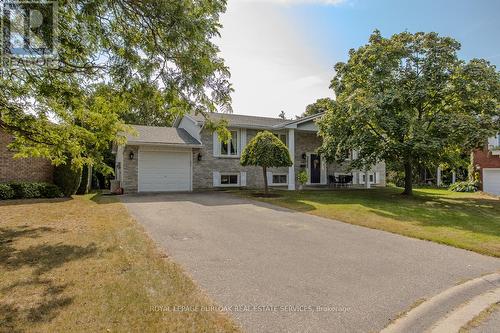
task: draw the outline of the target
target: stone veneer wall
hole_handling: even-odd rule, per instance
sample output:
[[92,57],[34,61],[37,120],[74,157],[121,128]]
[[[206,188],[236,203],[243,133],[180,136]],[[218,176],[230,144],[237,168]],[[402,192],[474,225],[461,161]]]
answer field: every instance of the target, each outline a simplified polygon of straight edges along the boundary
[[[193,149],[193,189],[207,189],[213,187],[213,171],[223,172],[233,172],[238,173],[243,171],[247,173],[247,187],[252,188],[260,188],[264,186],[264,181],[261,167],[241,167],[239,158],[235,158],[213,157],[213,133],[205,129],[201,133],[201,139],[204,147],[200,149]],[[123,182],[122,186],[126,193],[137,192],[138,188],[138,146],[126,146],[123,153]],[[306,161],[302,159],[302,153],[313,152],[320,146],[321,140],[315,133],[303,132],[295,131],[295,155],[294,160],[295,174],[297,175],[300,170],[305,167]],[[385,185],[385,163],[381,162],[372,168],[371,172],[380,172],[380,185]],[[330,164],[327,167],[327,173],[332,175],[336,172],[343,172],[342,166]],[[247,129],[247,143],[257,134],[257,130]],[[288,173],[288,168],[275,168],[267,170],[276,173]],[[129,159],[130,150],[134,152],[135,158],[132,160]],[[202,157],[201,161],[197,160],[198,153],[201,153]]]
[[13,137],[0,129],[0,182],[19,181],[48,182],[53,182],[53,166],[49,160],[41,158],[13,158],[14,152],[10,151],[7,146],[11,143]]
[[[306,161],[301,157],[305,153],[313,153],[321,146],[321,138],[315,133],[295,131],[295,174],[297,175],[301,170],[306,168]],[[386,171],[385,162],[380,162],[374,166],[368,171],[372,173],[378,172],[380,178],[376,185],[381,186],[386,186]],[[347,173],[346,166],[335,163],[329,163],[327,166],[327,175],[333,175],[336,173]],[[357,169],[348,173],[358,173]]]
[[[264,186],[264,182],[262,168],[258,167],[244,167],[240,165],[240,158],[213,157],[213,133],[205,129],[201,133],[201,139],[204,146],[202,149],[195,149],[193,152],[193,189],[198,189],[213,188],[213,171],[224,172],[247,172],[247,187],[251,188],[262,187]],[[258,131],[249,129],[247,129],[247,143],[256,135]],[[273,172],[288,173],[288,168],[275,168],[267,170]],[[198,162],[197,156],[200,151],[202,155],[202,160]]]
[[[122,187],[123,187],[125,193],[132,193],[138,191],[138,160],[139,156],[138,151],[139,146],[133,146],[127,145],[123,152],[123,163],[122,167],[123,177]],[[132,160],[129,159],[129,155],[131,151],[134,153],[134,159]]]

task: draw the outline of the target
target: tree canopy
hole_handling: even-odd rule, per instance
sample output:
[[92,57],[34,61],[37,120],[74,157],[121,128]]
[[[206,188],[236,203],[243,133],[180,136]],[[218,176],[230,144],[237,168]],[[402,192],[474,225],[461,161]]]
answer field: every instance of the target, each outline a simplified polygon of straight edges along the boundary
[[313,103],[306,106],[306,110],[305,111],[301,116],[301,117],[305,117],[325,112],[330,109],[334,106],[335,102],[333,99],[326,97],[327,98],[322,98],[318,99]]
[[350,163],[351,167],[364,168],[382,160],[389,160],[398,164],[405,172],[405,194],[412,194],[412,170],[417,162],[441,163],[450,160],[455,152],[472,149],[483,144],[486,138],[496,133],[500,128],[500,74],[487,60],[473,59],[468,62],[458,59],[457,54],[461,44],[449,37],[441,37],[436,33],[400,33],[385,39],[378,30],[371,35],[368,44],[349,52],[349,61],[335,64],[336,73],[331,83],[337,97],[334,107],[330,109],[319,123],[320,133],[324,140],[321,150],[329,160],[344,161],[345,152],[351,149],[358,151],[358,158]]
[[267,168],[280,167],[288,167],[293,165],[288,149],[284,143],[275,135],[268,131],[264,131],[258,133],[247,145],[243,150],[240,161],[242,166],[259,166],[263,168],[263,172],[265,188],[265,193],[268,193]]
[[[154,125],[167,125],[176,113],[195,112],[230,111],[230,94],[229,71],[218,54],[219,50],[213,41],[219,34],[219,17],[226,9],[226,0],[197,1],[193,0],[147,0],[143,1],[121,0],[73,1],[59,0],[57,47],[55,55],[43,61],[33,61],[29,58],[16,58],[14,62],[4,63],[0,80],[0,128],[15,135],[13,146],[23,156],[41,156],[49,158],[55,163],[63,163],[69,159],[74,163],[101,164],[99,148],[108,145],[121,132],[126,130],[125,121]],[[9,16],[1,16],[4,26],[10,26]],[[21,9],[31,4],[19,3]]]

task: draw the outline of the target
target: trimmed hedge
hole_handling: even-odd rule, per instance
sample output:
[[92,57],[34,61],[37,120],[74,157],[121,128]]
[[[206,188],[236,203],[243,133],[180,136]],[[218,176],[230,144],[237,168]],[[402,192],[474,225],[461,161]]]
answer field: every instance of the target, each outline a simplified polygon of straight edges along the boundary
[[15,194],[14,190],[13,190],[9,184],[0,184],[0,200],[4,200],[13,199]]
[[55,198],[62,197],[62,194],[60,190],[56,185],[47,183],[29,182],[14,182],[8,183],[0,184],[0,200],[17,199],[45,198]]

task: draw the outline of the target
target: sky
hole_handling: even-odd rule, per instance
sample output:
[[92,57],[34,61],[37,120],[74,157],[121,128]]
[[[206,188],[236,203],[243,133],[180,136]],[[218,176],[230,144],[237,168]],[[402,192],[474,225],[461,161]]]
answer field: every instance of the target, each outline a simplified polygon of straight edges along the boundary
[[231,72],[231,81],[235,90],[232,96],[234,114],[242,114],[275,117],[283,110],[289,119],[304,112],[306,106],[319,98],[328,97],[334,98],[333,91],[328,88],[334,73],[333,67],[337,62],[348,60],[348,50],[366,44],[371,33],[378,28],[386,38],[398,32],[436,31],[441,35],[456,38],[463,46],[458,56],[463,59],[483,58],[500,68],[500,1],[496,0],[288,0],[228,0],[228,10],[220,19],[223,26],[220,39],[216,41]]

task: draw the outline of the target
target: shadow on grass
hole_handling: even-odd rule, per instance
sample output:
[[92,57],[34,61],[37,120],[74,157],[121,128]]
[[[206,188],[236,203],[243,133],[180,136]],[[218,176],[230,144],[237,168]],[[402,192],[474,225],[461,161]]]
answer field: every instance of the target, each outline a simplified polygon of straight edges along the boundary
[[25,225],[17,227],[0,227],[0,268],[4,271],[6,277],[8,271],[15,271],[27,267],[32,268],[32,276],[28,278],[24,276],[13,282],[1,290],[2,295],[15,294],[17,289],[20,293],[25,289],[42,290],[36,294],[37,300],[32,300],[30,295],[30,306],[24,307],[0,301],[0,332],[4,330],[11,332],[21,331],[18,326],[27,321],[33,323],[50,321],[55,318],[60,310],[73,302],[73,298],[63,294],[69,284],[59,284],[50,279],[44,278],[43,274],[62,266],[66,263],[77,260],[81,260],[95,255],[97,251],[96,245],[92,243],[86,246],[69,245],[60,243],[56,244],[43,244],[31,246],[25,248],[21,247],[17,248],[16,243],[25,239],[42,237],[44,233],[59,232],[65,232],[54,228],[44,227],[30,227]]
[[56,203],[68,201],[73,200],[72,198],[68,198],[63,198],[41,199],[20,199],[4,200],[0,200],[0,207],[3,206],[7,206],[24,205],[28,204],[33,205],[33,204],[52,203]]
[[274,202],[302,212],[308,212],[318,209],[318,206],[328,205],[339,210],[346,209],[341,205],[349,205],[352,210],[358,205],[372,213],[385,218],[389,218],[403,222],[416,222],[424,226],[443,226],[487,235],[500,236],[500,200],[484,197],[469,197],[457,195],[446,195],[445,191],[435,191],[416,190],[413,196],[409,197],[401,195],[400,189],[386,188],[384,189],[360,190],[360,189],[332,191],[316,191],[284,192],[284,198],[264,200],[270,203]]

